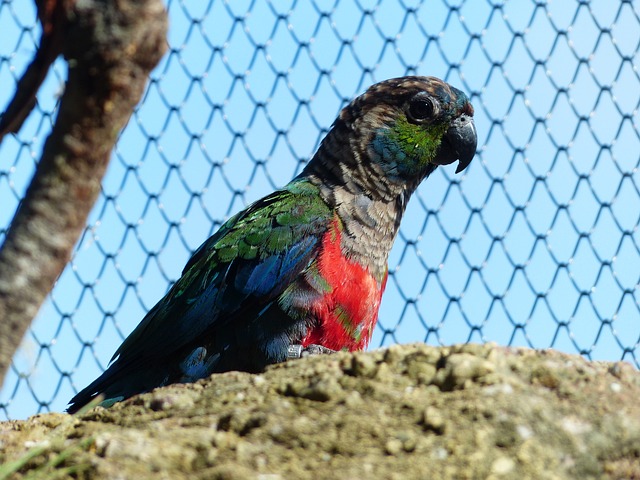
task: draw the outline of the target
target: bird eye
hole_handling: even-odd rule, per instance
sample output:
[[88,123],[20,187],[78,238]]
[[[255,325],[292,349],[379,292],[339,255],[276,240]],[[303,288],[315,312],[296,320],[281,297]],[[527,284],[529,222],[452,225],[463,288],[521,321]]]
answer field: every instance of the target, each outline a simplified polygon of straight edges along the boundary
[[438,112],[438,108],[435,102],[429,97],[424,94],[419,94],[410,100],[407,110],[407,115],[409,120],[415,123],[423,123],[431,119],[436,116]]

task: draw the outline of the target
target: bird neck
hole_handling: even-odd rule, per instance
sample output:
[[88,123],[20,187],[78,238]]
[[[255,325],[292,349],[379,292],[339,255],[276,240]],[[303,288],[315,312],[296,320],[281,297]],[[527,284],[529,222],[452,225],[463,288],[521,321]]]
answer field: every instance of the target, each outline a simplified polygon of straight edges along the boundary
[[377,163],[370,158],[371,150],[364,145],[361,137],[354,139],[353,132],[347,132],[339,125],[334,125],[333,129],[325,138],[318,151],[299,176],[300,180],[305,179],[319,188],[321,198],[335,211],[344,228],[340,246],[346,256],[368,268],[371,274],[381,283],[386,275],[388,256],[398,231],[401,218],[413,189],[409,190],[406,184],[393,183],[389,182]]

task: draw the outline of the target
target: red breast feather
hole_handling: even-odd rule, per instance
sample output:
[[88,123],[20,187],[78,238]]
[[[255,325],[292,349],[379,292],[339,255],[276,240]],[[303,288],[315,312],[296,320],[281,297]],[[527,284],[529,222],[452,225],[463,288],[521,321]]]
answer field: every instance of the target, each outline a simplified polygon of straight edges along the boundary
[[334,350],[362,350],[367,346],[377,319],[382,294],[385,289],[387,274],[381,284],[369,273],[368,269],[346,257],[341,249],[342,226],[337,217],[323,237],[321,251],[318,261],[318,271],[329,287],[323,297],[313,303],[310,309],[318,320],[317,326],[309,331],[306,338],[302,341],[302,345],[318,344]]

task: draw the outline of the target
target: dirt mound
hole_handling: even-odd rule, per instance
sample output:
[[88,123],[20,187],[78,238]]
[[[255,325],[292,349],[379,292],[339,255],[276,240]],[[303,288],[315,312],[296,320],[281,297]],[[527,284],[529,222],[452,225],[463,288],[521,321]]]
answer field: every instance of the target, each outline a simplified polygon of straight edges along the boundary
[[105,409],[99,407],[79,415],[46,414],[0,424],[0,478],[173,479],[280,479],[333,478],[434,479],[513,478],[640,479],[640,373],[628,364],[591,362],[579,357],[554,352],[504,348],[493,345],[468,345],[438,348],[421,345],[406,345],[365,353],[335,355],[304,359],[274,366],[259,376],[234,372],[215,376],[195,384],[166,387]]

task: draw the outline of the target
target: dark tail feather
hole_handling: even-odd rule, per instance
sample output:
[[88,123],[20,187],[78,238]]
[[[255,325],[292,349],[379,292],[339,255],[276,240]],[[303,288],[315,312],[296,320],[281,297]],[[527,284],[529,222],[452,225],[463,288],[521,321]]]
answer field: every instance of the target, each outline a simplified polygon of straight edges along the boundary
[[75,413],[98,397],[103,397],[97,405],[108,407],[118,402],[137,394],[147,392],[165,383],[163,376],[167,376],[165,371],[162,375],[157,371],[149,371],[149,369],[141,369],[133,370],[121,368],[116,361],[106,371],[90,384],[78,393],[70,400],[66,411],[71,414]]

